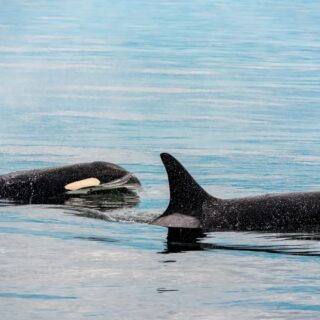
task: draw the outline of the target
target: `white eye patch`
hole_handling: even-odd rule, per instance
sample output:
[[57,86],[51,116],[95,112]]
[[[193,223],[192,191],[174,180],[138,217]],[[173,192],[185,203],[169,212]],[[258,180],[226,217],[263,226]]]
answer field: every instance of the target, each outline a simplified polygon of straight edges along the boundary
[[100,180],[99,180],[96,178],[87,178],[89,179],[85,179],[73,182],[66,185],[64,187],[66,190],[73,191],[85,188],[91,187],[95,187],[100,185]]

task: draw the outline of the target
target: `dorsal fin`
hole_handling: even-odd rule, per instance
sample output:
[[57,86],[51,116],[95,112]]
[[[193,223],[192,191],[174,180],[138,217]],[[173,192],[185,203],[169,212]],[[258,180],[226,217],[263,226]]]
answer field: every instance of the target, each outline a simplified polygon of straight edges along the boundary
[[[154,224],[167,227],[192,228],[199,228],[200,226],[199,216],[201,213],[203,203],[207,198],[212,198],[194,179],[183,166],[181,163],[168,153],[163,153],[160,155],[167,172],[169,182],[170,194],[170,202],[165,212],[152,223]],[[182,217],[185,216],[184,223]]]

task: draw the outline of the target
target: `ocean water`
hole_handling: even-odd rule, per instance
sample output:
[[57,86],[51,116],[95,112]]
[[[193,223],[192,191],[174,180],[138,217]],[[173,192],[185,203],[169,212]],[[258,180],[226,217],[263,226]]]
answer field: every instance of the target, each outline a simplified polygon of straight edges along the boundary
[[102,210],[86,203],[62,205],[10,205],[0,202],[0,320],[49,319],[244,319],[320,319],[320,234],[285,234],[225,232],[210,233],[196,243],[167,243],[165,229],[147,224],[167,207],[169,196],[167,178],[159,157],[160,152],[170,152],[179,159],[207,191],[218,197],[229,198],[273,192],[320,190],[320,5],[319,1],[248,1],[197,1],[95,0],[79,1],[18,0],[0,2],[0,173],[87,161],[102,160],[116,163],[135,173],[141,179],[140,202],[135,206]]

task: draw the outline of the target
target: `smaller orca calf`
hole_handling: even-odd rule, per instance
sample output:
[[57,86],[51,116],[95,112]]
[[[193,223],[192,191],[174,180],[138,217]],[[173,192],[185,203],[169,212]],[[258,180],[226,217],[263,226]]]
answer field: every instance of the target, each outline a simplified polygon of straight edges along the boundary
[[296,232],[306,231],[313,232],[320,230],[320,191],[272,194],[250,197],[231,199],[219,199],[210,195],[196,182],[182,165],[172,156],[164,152],[161,157],[166,169],[168,176],[170,191],[170,202],[168,207],[164,213],[153,221],[152,224],[169,228],[169,233],[175,237],[183,231],[193,232],[197,237],[200,231],[206,232],[211,231],[226,231],[230,230],[239,231]]
[[96,161],[98,162],[83,163],[58,167],[20,171],[6,174],[0,176],[0,198],[29,203],[50,203],[52,199],[60,197],[66,197],[74,195],[89,194],[102,191],[123,188],[129,185],[141,186],[139,180],[133,175],[120,166],[108,162]]

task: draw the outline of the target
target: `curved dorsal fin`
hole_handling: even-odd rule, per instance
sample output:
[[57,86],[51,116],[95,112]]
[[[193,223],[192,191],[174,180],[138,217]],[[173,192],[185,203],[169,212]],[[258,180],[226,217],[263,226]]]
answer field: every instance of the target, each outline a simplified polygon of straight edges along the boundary
[[[202,205],[205,200],[212,197],[199,185],[183,166],[181,163],[168,153],[163,153],[160,155],[167,172],[169,182],[170,194],[170,201],[167,209],[162,215],[153,222],[153,224],[168,227],[191,228],[199,228],[200,226],[199,216],[202,210]],[[185,219],[182,219],[184,215]]]

